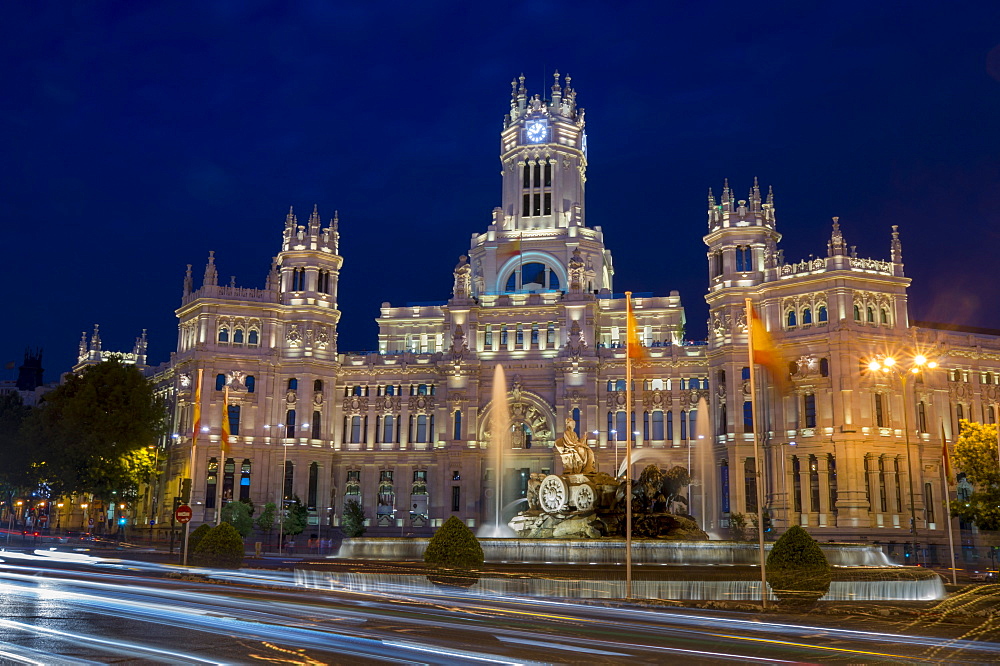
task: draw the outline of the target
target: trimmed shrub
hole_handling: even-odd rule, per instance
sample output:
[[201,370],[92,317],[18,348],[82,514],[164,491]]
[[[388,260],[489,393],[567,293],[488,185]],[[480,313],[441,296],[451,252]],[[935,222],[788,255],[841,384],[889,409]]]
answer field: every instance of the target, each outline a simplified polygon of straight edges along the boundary
[[223,522],[211,529],[200,541],[194,551],[194,564],[218,568],[238,568],[242,566],[244,555],[244,542],[238,531],[230,523]]
[[816,601],[828,592],[832,576],[832,569],[816,541],[801,527],[793,525],[776,542],[766,560],[766,574],[772,589],[782,603],[791,606],[811,607]]
[[366,528],[364,524],[365,516],[364,509],[357,500],[353,499],[346,501],[341,521],[341,528],[345,536],[349,538],[360,537],[364,535]]
[[483,550],[477,538],[467,526],[457,517],[452,516],[438,530],[431,539],[424,554],[425,563],[441,568],[454,569],[477,569],[483,565],[485,559]]
[[208,524],[202,524],[188,535],[188,552],[189,554],[193,553],[200,542],[211,530],[212,526]]

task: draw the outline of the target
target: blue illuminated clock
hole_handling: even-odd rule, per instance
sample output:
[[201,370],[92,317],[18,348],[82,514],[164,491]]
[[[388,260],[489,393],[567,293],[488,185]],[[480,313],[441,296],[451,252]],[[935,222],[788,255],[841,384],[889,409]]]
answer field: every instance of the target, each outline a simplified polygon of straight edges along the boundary
[[533,143],[538,143],[543,141],[546,136],[546,123],[539,121],[534,121],[527,125],[526,130],[526,135],[528,140]]

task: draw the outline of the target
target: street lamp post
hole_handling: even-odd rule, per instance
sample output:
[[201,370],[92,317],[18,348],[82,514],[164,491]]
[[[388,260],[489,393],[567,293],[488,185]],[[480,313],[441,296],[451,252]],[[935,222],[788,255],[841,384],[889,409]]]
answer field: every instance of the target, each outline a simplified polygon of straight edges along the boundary
[[922,354],[918,354],[913,357],[910,367],[904,368],[893,356],[876,357],[869,361],[868,368],[873,372],[879,372],[899,378],[901,384],[904,428],[904,442],[906,450],[910,517],[911,549],[914,559],[914,564],[919,559],[917,555],[917,526],[915,508],[912,455],[910,440],[906,385],[909,374],[918,375],[928,369],[935,369],[938,365],[936,361],[929,360]]

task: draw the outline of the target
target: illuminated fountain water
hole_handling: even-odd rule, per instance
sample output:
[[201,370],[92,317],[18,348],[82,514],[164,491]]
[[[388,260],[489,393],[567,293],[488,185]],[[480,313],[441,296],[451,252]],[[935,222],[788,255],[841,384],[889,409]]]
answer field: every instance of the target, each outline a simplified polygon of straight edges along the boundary
[[692,437],[694,444],[694,459],[691,471],[693,479],[691,497],[691,513],[711,539],[720,539],[718,497],[719,499],[719,482],[709,417],[707,401],[703,396],[697,403],[696,420]]
[[503,367],[498,362],[494,371],[490,420],[490,460],[492,464],[492,484],[494,512],[493,522],[484,522],[476,534],[481,537],[515,537],[515,533],[502,519],[503,500],[504,452],[511,447],[511,429],[507,383]]

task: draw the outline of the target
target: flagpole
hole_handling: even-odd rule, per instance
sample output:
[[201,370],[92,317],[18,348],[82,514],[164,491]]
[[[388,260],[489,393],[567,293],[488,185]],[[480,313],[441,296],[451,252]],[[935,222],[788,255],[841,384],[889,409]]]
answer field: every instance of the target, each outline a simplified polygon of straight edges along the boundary
[[632,327],[632,318],[631,291],[626,291],[626,389],[626,430],[627,428],[625,462],[626,468],[626,599],[631,599],[632,595],[632,479],[631,459],[632,433],[631,429],[632,401],[632,331],[628,330]]
[[942,464],[941,468],[942,474],[942,492],[944,499],[945,519],[947,523],[949,544],[950,563],[953,585],[957,585],[957,571],[956,567],[952,519],[950,512],[950,497],[951,477],[947,443],[945,435],[944,423],[942,418],[941,423],[942,453]]
[[221,516],[223,493],[223,484],[222,482],[225,477],[225,471],[228,437],[230,430],[228,426],[228,384],[223,388],[223,400],[221,414],[222,414],[220,442],[220,466],[216,486],[216,527],[221,523]]
[[[195,396],[193,410],[193,423],[191,449],[190,464],[190,473],[188,478],[192,479],[192,487],[196,469],[196,450],[198,434],[200,429],[201,413],[201,392],[204,368],[199,368],[196,375]],[[187,566],[188,560],[188,548],[190,532],[190,520],[185,523],[183,556],[182,561],[184,566]]]
[[756,390],[754,353],[753,344],[753,327],[759,323],[754,318],[750,298],[745,298],[745,313],[748,329],[748,349],[752,428],[753,434],[757,505],[757,525],[759,552],[759,563],[761,578],[761,602],[762,608],[767,609],[767,598],[766,563],[764,547],[763,502],[763,479],[761,462],[759,452],[758,421],[756,407]]

